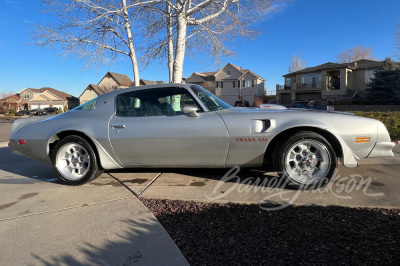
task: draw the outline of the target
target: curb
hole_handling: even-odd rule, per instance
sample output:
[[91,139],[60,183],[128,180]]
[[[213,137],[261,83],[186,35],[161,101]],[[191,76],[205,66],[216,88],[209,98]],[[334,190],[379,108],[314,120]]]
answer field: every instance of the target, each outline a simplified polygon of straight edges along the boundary
[[9,141],[5,141],[7,142],[0,142],[0,148],[8,147],[8,145]]

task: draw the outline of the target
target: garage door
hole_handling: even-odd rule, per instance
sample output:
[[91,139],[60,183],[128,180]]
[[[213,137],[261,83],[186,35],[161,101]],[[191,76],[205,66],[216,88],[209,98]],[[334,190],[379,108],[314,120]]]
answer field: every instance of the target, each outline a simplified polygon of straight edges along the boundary
[[224,95],[222,95],[218,97],[227,103],[232,106],[234,106],[235,102],[236,101],[238,100],[238,96]]
[[[31,105],[31,110],[36,109],[38,109],[39,107],[39,105]],[[43,109],[49,107],[49,105],[42,105],[41,103],[40,108],[40,109]]]
[[296,96],[296,100],[299,101],[304,101],[317,100],[321,100],[322,98],[322,93],[320,92],[316,92],[318,93],[297,93]]
[[291,103],[291,94],[280,94],[280,104],[285,105],[290,105]]

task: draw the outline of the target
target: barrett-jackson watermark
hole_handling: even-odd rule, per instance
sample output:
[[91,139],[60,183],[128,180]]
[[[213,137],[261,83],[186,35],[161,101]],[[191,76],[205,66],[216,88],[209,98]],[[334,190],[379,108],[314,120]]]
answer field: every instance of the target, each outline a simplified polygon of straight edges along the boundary
[[[373,197],[384,196],[384,193],[369,193],[368,189],[373,181],[371,177],[366,178],[357,174],[350,175],[349,177],[337,175],[326,185],[322,182],[307,188],[307,190],[295,190],[283,189],[287,187],[289,181],[285,178],[275,177],[256,177],[247,177],[242,180],[239,176],[240,168],[239,166],[235,166],[226,173],[217,184],[210,196],[206,191],[206,197],[211,200],[216,200],[224,198],[234,191],[238,193],[259,192],[267,194],[259,203],[260,208],[270,211],[279,210],[287,207],[295,203],[300,194],[304,194],[311,193],[315,194],[320,193],[330,193],[334,196],[341,199],[352,199],[351,193],[355,191],[361,191],[367,196]],[[225,186],[223,192],[221,192],[221,187],[228,182],[230,186],[227,190]],[[278,203],[278,201],[284,203]]]

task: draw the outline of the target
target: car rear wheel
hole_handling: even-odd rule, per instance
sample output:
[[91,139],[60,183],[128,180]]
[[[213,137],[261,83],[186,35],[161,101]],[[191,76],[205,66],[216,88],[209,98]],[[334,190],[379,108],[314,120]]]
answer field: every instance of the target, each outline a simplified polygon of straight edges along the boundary
[[67,136],[59,141],[55,146],[51,154],[51,159],[54,170],[60,180],[65,183],[71,185],[77,185],[89,182],[98,177],[103,172],[98,166],[96,154],[90,144],[83,138],[79,136]]
[[298,189],[314,189],[326,185],[337,172],[338,160],[334,150],[326,139],[320,135],[314,132],[303,131],[297,133],[281,143],[280,147],[276,150],[274,166],[275,164],[275,169],[282,178],[285,178],[289,186]]

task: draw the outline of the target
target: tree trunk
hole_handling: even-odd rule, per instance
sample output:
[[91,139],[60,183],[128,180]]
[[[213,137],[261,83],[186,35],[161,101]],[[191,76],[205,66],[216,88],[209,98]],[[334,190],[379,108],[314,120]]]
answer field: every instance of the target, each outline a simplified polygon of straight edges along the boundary
[[169,79],[169,83],[172,83],[173,81],[173,67],[174,61],[173,63],[174,57],[173,48],[172,29],[171,14],[171,10],[170,6],[168,2],[166,2],[167,10],[167,28],[168,48],[168,59]]
[[128,10],[127,7],[126,0],[122,0],[123,10],[124,26],[127,34],[129,50],[130,51],[129,56],[131,60],[132,64],[133,71],[134,77],[134,86],[139,86],[139,73],[138,64],[136,56],[134,47],[132,34],[131,25],[129,18]]
[[183,69],[183,65],[185,53],[186,43],[186,37],[187,23],[185,15],[182,13],[180,13],[177,18],[177,38],[176,42],[175,59],[173,67],[173,83],[182,83]]

